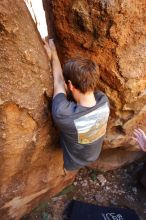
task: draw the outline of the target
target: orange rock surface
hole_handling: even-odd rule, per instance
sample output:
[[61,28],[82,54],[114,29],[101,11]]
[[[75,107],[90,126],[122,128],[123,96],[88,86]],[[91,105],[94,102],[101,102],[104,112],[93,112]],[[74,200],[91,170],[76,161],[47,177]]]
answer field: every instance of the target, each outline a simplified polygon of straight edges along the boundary
[[88,57],[95,60],[98,63],[100,71],[100,79],[97,83],[97,88],[105,92],[110,100],[111,112],[107,135],[104,147],[105,149],[121,147],[127,151],[133,151],[138,150],[138,147],[131,137],[134,128],[140,127],[146,131],[146,49],[146,12],[145,14],[146,6],[145,0],[139,1],[140,0],[120,1],[118,2],[110,0],[100,1],[102,0],[67,0],[48,0],[48,3],[51,5],[54,18],[52,24],[55,28],[56,38],[61,59],[65,62],[66,59],[77,56]]
[[63,165],[62,152],[59,146],[58,136],[50,115],[52,91],[53,85],[51,70],[50,65],[38,32],[23,1],[16,0],[14,5],[14,0],[5,0],[0,2],[0,90],[0,176],[0,219],[6,220],[11,219],[20,219],[20,217],[33,208],[46,195],[49,197],[60,191],[67,185],[72,182],[74,175],[70,174],[64,176]]

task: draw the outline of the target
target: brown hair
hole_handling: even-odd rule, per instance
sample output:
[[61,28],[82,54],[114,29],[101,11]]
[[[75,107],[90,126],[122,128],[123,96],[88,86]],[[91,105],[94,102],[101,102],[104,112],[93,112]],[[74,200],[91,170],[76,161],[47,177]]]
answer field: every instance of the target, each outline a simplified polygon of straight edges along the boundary
[[68,84],[68,80],[70,80],[75,88],[79,90],[81,93],[85,93],[89,91],[94,91],[96,87],[97,83],[97,81],[99,78],[99,69],[95,62],[92,61],[88,59],[82,58],[74,58],[69,60],[65,63],[63,73],[66,84]]

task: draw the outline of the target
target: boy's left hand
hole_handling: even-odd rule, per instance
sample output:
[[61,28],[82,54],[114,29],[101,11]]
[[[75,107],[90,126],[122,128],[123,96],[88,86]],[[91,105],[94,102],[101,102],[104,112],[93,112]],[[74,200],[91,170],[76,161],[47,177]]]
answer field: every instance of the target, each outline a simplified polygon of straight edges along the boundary
[[46,41],[48,40],[43,40],[44,44],[44,47],[50,60],[52,59],[51,50],[51,49],[48,42]]
[[139,128],[134,130],[134,135],[133,139],[135,139],[138,143],[142,151],[146,152],[146,135],[143,130],[142,130]]
[[49,43],[47,40],[48,39],[43,40],[44,42],[44,46],[50,60],[52,60],[56,57],[58,57],[56,47],[54,43],[54,40],[53,39],[49,39]]

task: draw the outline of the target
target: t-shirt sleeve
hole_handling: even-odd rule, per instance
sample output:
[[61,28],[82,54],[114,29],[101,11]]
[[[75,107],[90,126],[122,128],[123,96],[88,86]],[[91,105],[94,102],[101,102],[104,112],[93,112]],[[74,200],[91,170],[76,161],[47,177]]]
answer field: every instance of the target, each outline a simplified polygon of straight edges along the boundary
[[101,91],[98,91],[98,94],[100,98],[102,98],[106,103],[107,101],[107,103],[110,109],[110,104],[109,99],[106,94]]
[[104,94],[104,98],[107,103],[110,109],[110,105],[109,98],[107,97],[108,96],[103,93]]
[[53,98],[52,105],[52,115],[54,120],[57,119],[62,118],[65,114],[69,113],[70,109],[70,101],[68,101],[66,95],[64,93],[60,93],[58,94]]

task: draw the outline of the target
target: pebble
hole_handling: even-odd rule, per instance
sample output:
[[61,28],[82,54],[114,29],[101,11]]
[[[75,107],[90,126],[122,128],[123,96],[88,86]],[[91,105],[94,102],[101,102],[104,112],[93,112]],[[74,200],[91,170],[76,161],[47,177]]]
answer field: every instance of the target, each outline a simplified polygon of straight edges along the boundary
[[87,186],[87,182],[83,182],[85,183],[82,183],[82,186]]
[[110,187],[106,186],[105,188],[106,190],[110,190]]
[[73,185],[75,186],[79,183],[76,182],[74,182]]
[[136,187],[132,187],[132,192],[133,190],[134,194],[137,194],[137,188]]
[[112,199],[110,202],[111,204],[117,206],[119,204],[114,200],[116,199]]
[[126,196],[127,198],[130,202],[134,202],[135,200],[132,196],[128,195]]
[[97,180],[100,182],[101,186],[104,186],[107,181],[106,181],[105,177],[101,174],[97,176]]

